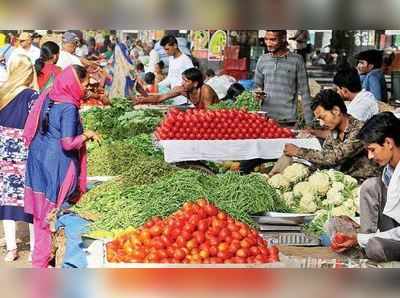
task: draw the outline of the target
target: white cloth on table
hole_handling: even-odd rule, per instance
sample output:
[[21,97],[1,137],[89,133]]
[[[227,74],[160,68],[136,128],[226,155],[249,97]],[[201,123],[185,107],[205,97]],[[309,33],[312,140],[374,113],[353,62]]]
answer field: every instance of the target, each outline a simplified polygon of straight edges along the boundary
[[160,145],[164,150],[164,155],[165,161],[169,163],[186,161],[203,160],[215,161],[232,160],[247,160],[259,158],[266,159],[277,159],[282,155],[285,144],[293,144],[303,148],[321,150],[321,146],[317,138],[309,139],[264,139],[242,140],[168,140],[160,141]]

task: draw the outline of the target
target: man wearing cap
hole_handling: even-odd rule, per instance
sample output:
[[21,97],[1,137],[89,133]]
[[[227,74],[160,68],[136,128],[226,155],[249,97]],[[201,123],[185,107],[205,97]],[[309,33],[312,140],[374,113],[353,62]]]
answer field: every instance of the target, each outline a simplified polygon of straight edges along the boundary
[[19,44],[17,48],[13,51],[7,63],[7,68],[10,63],[16,56],[21,54],[29,57],[33,65],[40,56],[40,49],[32,45],[32,38],[29,32],[23,32],[19,35],[18,40]]
[[42,35],[37,32],[34,32],[32,35],[32,44],[38,48],[40,48],[40,43],[42,36]]
[[60,52],[59,58],[57,64],[60,68],[64,69],[71,65],[77,64],[78,65],[83,66],[83,65],[79,57],[75,55],[76,48],[78,47],[80,41],[78,36],[73,32],[68,31],[64,33],[62,40],[62,49]]
[[373,50],[369,50],[361,52],[356,56],[358,63],[357,68],[359,72],[362,84],[362,88],[367,91],[369,91],[374,95],[377,100],[381,101],[385,101],[387,98],[387,91],[385,78],[383,72],[381,68],[383,61],[383,55],[382,51],[371,49]]

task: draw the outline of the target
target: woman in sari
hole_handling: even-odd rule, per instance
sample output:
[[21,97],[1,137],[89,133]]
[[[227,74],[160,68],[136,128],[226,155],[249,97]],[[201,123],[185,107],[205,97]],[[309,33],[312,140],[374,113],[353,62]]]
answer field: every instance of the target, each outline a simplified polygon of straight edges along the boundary
[[24,144],[23,139],[23,131],[32,102],[37,99],[38,95],[34,89],[36,86],[36,78],[35,71],[28,57],[23,55],[17,55],[8,68],[9,76],[8,80],[0,89],[0,220],[3,220],[7,252],[5,257],[5,261],[10,262],[16,260],[18,256],[16,240],[16,221],[20,221],[30,223],[30,230],[31,252],[33,248],[33,239],[32,216],[24,212],[24,191],[25,167],[27,156],[27,149]]
[[89,140],[99,140],[97,134],[91,131],[84,132],[79,114],[80,102],[85,93],[85,89],[88,83],[88,75],[84,67],[73,65],[68,67],[57,76],[52,87],[43,92],[37,101],[26,123],[24,135],[26,143],[29,147],[29,151],[26,169],[25,202],[25,212],[33,215],[35,241],[32,262],[34,268],[47,268],[51,255],[51,231],[49,223],[49,219],[62,209],[67,208],[78,201],[80,197],[86,190],[86,147],[85,143]]
[[55,42],[49,41],[42,44],[40,58],[36,60],[35,64],[35,68],[38,76],[38,85],[41,91],[51,86],[54,81],[56,76],[61,72],[61,68],[59,68],[56,64],[58,60],[60,51],[60,48]]

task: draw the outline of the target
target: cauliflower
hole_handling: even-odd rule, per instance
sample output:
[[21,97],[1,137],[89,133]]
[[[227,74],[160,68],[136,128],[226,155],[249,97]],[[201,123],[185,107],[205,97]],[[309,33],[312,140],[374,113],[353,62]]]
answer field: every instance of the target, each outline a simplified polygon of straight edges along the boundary
[[348,175],[345,175],[343,181],[346,186],[351,188],[359,186],[358,185],[358,181],[354,178]]
[[311,213],[315,213],[313,212],[317,211],[318,207],[314,199],[314,198],[313,194],[309,193],[307,193],[302,197],[300,201],[299,210],[302,212]]
[[350,216],[348,217],[354,216],[355,210],[353,209],[349,209],[343,206],[338,206],[340,207],[333,208],[332,212],[332,216],[338,216],[343,215]]
[[343,203],[343,205],[344,207],[348,209],[352,209],[351,210],[355,209],[355,205],[353,200],[351,199],[347,200]]
[[272,176],[268,181],[271,186],[275,188],[282,189],[288,189],[290,185],[290,183],[288,179],[286,178],[281,174],[277,174],[277,175]]
[[291,183],[295,183],[304,180],[309,174],[309,168],[302,164],[296,163],[286,168],[282,173],[284,177],[288,179]]
[[322,172],[326,174],[327,174],[332,182],[342,182],[344,178],[344,174],[342,172],[331,169],[330,170],[326,170]]
[[333,182],[332,186],[330,190],[332,190],[332,189],[336,191],[336,192],[340,192],[344,190],[345,189],[345,185],[343,183],[339,182]]
[[287,192],[283,194],[283,198],[289,207],[291,206],[295,203],[294,199],[295,199],[294,193],[292,192]]
[[330,180],[328,175],[322,172],[317,172],[310,176],[310,177],[308,181],[316,192],[322,195],[325,195],[328,191],[330,187]]
[[314,195],[315,193],[315,191],[311,184],[308,182],[301,182],[297,184],[296,184],[293,189],[293,192],[296,197],[299,197],[304,196],[308,194]]
[[333,188],[329,190],[327,194],[327,200],[326,200],[328,204],[336,206],[340,204],[344,201],[344,197],[341,191],[337,191],[337,190]]

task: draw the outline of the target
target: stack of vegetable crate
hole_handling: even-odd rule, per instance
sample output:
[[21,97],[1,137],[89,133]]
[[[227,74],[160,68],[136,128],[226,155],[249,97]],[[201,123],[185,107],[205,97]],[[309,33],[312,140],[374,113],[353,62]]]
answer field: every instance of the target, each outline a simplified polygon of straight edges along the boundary
[[237,79],[238,80],[244,80],[248,79],[248,62],[247,58],[239,58],[240,47],[238,46],[230,46],[232,47],[227,47],[225,48],[224,57],[224,71],[223,69],[224,74],[229,75]]

